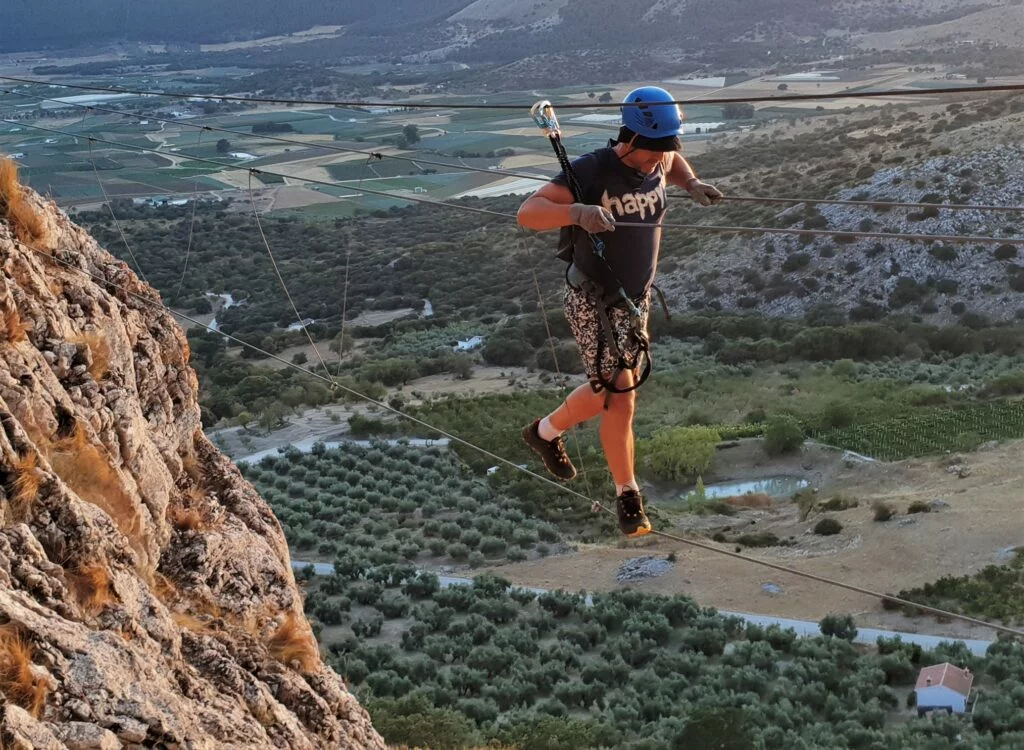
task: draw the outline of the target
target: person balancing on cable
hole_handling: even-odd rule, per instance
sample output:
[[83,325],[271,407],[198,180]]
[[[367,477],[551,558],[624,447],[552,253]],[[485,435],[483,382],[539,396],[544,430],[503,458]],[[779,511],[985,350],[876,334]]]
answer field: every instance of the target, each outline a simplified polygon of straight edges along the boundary
[[[663,217],[666,209],[666,183],[682,187],[703,207],[716,203],[723,197],[718,189],[699,180],[681,152],[682,112],[667,90],[649,85],[630,92],[621,106],[622,128],[608,146],[582,156],[527,199],[518,210],[518,224],[533,230],[561,229],[559,258],[568,261],[564,298],[565,315],[578,346],[589,382],[573,391],[555,411],[523,428],[523,440],[540,456],[549,472],[560,480],[571,480],[577,475],[562,438],[563,432],[600,414],[600,439],[616,489],[619,528],[629,537],[643,536],[652,530],[634,472],[633,420],[636,389],[651,371],[647,327],[651,290],[656,273]],[[618,221],[639,226],[616,226]]]

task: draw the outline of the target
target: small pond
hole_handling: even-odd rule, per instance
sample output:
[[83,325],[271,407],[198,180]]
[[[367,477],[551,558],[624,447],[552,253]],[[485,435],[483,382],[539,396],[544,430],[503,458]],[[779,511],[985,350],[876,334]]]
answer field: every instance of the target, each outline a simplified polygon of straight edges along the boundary
[[718,483],[705,486],[705,498],[710,499],[716,499],[742,495],[750,493],[763,493],[773,497],[788,497],[797,491],[810,485],[808,481],[797,477],[785,476],[773,476],[751,481]]

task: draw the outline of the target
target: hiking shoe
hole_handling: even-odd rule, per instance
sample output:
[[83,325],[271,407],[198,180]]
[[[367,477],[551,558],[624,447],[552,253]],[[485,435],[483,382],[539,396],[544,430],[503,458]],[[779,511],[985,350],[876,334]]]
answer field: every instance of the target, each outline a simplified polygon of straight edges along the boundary
[[644,511],[642,496],[637,490],[628,489],[616,498],[617,515],[620,528],[627,537],[637,537],[645,535],[651,532],[652,526]]
[[568,456],[562,436],[558,436],[554,440],[546,441],[541,438],[538,431],[540,418],[522,429],[522,437],[529,447],[540,456],[547,470],[555,477],[562,480],[572,480],[576,475],[576,470]]

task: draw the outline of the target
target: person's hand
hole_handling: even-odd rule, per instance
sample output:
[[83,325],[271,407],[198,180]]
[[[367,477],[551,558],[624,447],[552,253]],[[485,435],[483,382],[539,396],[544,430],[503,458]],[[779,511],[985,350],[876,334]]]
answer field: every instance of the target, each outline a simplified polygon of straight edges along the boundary
[[693,178],[688,182],[686,187],[692,198],[703,206],[708,206],[718,203],[723,196],[723,193],[713,186],[702,181],[697,178]]
[[572,223],[584,229],[588,233],[593,234],[615,230],[615,218],[611,212],[601,206],[578,203],[573,203],[570,208],[569,216]]

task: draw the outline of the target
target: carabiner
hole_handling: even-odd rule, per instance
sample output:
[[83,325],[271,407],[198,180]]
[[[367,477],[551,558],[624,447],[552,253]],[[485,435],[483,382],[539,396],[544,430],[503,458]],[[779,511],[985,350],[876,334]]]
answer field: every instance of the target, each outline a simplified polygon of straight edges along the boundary
[[534,121],[544,132],[549,137],[558,137],[560,133],[560,127],[552,104],[547,100],[543,100],[535,103],[531,109],[531,115]]

